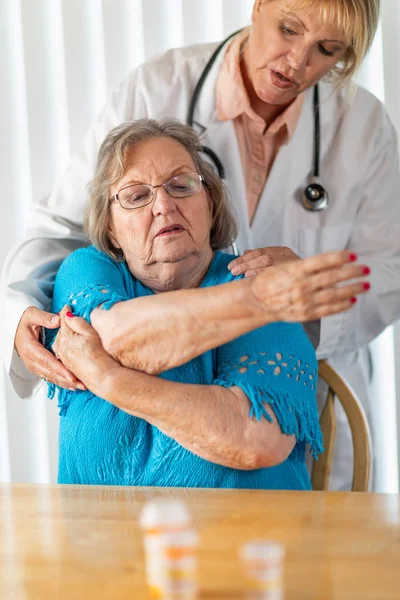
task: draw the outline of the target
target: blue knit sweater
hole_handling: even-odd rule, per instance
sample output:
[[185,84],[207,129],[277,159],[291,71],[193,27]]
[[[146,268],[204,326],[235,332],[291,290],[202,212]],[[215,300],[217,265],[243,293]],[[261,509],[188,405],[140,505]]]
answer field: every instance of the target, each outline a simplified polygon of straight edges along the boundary
[[[164,372],[159,377],[183,383],[242,387],[249,400],[249,418],[269,418],[264,404],[271,405],[283,432],[296,435],[297,443],[288,459],[276,467],[245,471],[225,467],[200,458],[144,420],[129,415],[89,391],[57,390],[60,410],[59,454],[59,483],[100,484],[114,485],[276,489],[311,489],[305,463],[305,446],[308,442],[315,456],[323,450],[316,403],[317,365],[314,351],[300,324],[275,323],[261,328],[204,354],[179,367]],[[64,261],[56,277],[52,310],[57,313],[66,303],[71,306],[75,314],[90,320],[90,313],[98,305],[107,310],[117,302],[154,293],[132,276],[125,263],[118,263],[93,247],[75,251]],[[200,287],[217,285],[234,280],[227,267],[233,256],[217,252]],[[51,348],[56,331],[47,331],[47,346]],[[49,398],[54,396],[56,388],[49,384]]]

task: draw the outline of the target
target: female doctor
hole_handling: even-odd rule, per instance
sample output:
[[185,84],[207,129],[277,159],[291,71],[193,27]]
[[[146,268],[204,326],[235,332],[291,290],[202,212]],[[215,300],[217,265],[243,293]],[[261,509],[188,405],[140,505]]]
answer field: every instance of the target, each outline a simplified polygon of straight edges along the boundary
[[[309,332],[317,343],[318,358],[328,358],[356,390],[368,414],[368,361],[365,346],[400,315],[400,204],[397,196],[400,188],[396,136],[383,106],[376,98],[350,81],[373,41],[379,18],[379,0],[254,0],[251,26],[222,43],[171,50],[136,69],[114,92],[84,142],[82,152],[73,159],[61,183],[51,196],[34,204],[32,222],[24,242],[11,253],[5,270],[6,294],[5,324],[7,345],[6,365],[17,393],[28,396],[32,388],[32,377],[26,368],[56,380],[69,375],[62,365],[44,355],[37,341],[41,326],[58,327],[58,317],[40,310],[49,307],[52,290],[51,281],[61,261],[71,251],[87,242],[81,230],[88,181],[92,178],[98,148],[109,130],[124,121],[145,117],[173,117],[191,123],[200,135],[204,150],[229,188],[240,224],[237,247],[242,256],[230,265],[233,274],[243,272],[252,277],[261,269],[289,259],[303,258],[325,251],[350,248],[372,268],[372,291],[361,298],[353,310],[317,321]],[[339,438],[336,447],[337,488],[348,485],[350,443]]]

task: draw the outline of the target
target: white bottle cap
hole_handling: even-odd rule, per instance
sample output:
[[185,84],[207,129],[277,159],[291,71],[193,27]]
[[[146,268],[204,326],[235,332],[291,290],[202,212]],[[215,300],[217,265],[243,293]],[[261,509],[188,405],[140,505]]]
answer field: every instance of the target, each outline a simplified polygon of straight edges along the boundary
[[173,528],[178,527],[185,527],[191,524],[191,516],[186,504],[180,500],[172,499],[166,499],[162,498],[148,502],[144,507],[141,514],[139,523],[142,529],[146,530],[161,527]]

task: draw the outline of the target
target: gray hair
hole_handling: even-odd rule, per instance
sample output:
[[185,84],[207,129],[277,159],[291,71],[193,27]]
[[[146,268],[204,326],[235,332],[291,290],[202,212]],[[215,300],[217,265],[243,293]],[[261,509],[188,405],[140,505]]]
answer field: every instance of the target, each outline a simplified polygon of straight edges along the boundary
[[226,188],[211,166],[200,156],[201,144],[195,131],[190,127],[175,120],[167,120],[159,121],[148,119],[142,119],[124,123],[110,131],[101,146],[98,155],[94,178],[89,185],[89,197],[84,224],[85,230],[92,244],[116,260],[121,260],[120,250],[115,247],[109,234],[110,208],[110,190],[122,177],[125,171],[127,150],[142,142],[159,137],[166,137],[175,140],[185,148],[191,157],[199,174],[203,176],[203,183],[212,201],[212,224],[210,234],[210,245],[213,250],[219,250],[228,247],[237,236],[237,225],[230,204]]

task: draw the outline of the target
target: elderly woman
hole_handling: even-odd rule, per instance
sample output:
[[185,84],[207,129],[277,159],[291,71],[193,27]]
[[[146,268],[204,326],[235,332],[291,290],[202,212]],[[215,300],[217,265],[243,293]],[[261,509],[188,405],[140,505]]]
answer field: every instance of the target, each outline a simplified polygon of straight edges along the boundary
[[233,257],[218,251],[230,244],[235,228],[222,184],[209,165],[200,158],[198,138],[191,129],[176,122],[142,121],[122,125],[110,132],[100,149],[95,177],[92,183],[86,223],[93,246],[78,250],[64,261],[55,280],[53,310],[58,313],[67,303],[75,313],[63,309],[61,329],[53,347],[57,356],[88,388],[80,391],[58,389],[61,409],[59,483],[307,489],[311,487],[305,464],[305,446],[308,442],[315,456],[323,450],[315,399],[317,375],[316,355],[300,324],[278,321],[315,318],[349,308],[366,286],[355,279],[363,275],[365,267],[353,264],[356,257],[347,251],[279,265],[251,279],[234,277],[226,267]]

